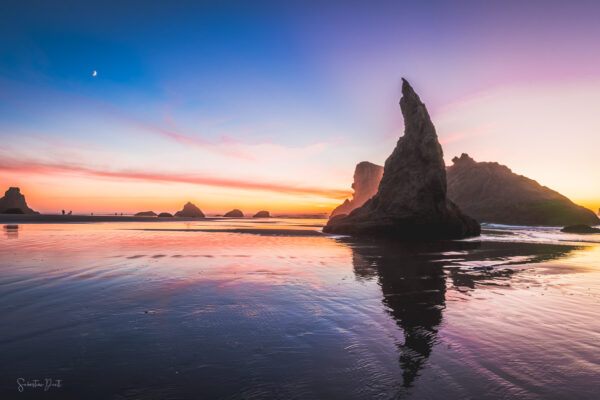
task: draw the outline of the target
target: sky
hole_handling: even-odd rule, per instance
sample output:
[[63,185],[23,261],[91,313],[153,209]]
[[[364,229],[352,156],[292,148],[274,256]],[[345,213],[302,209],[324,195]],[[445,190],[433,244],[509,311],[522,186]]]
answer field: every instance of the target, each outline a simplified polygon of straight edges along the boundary
[[273,213],[327,213],[350,194],[354,166],[365,159],[382,165],[404,130],[399,103],[402,76],[409,80],[429,110],[444,150],[446,164],[464,151],[478,161],[496,161],[597,211],[600,206],[600,54],[598,50],[600,1],[353,1],[191,2],[5,1],[0,18],[0,190],[19,185],[31,208],[48,214],[70,209],[75,213],[129,213],[148,210],[174,212],[190,200],[208,214],[239,208],[249,214],[265,208]]

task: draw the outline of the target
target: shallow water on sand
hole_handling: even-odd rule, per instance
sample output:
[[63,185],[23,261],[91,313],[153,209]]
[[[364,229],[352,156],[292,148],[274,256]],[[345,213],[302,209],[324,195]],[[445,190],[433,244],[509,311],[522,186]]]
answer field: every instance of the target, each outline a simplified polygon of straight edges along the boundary
[[[0,351],[2,355],[0,398],[314,398],[579,398],[595,398],[600,391],[600,264],[600,235],[565,235],[552,228],[542,229],[487,226],[480,239],[455,242],[404,245],[382,242],[364,242],[319,234],[323,219],[222,220],[199,222],[176,222],[69,224],[25,224],[0,232]],[[61,388],[28,388],[19,394],[17,380],[61,379]]]

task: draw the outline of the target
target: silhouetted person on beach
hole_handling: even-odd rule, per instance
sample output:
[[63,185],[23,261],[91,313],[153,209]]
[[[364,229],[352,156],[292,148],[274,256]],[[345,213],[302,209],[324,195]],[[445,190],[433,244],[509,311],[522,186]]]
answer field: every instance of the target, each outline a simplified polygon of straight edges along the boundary
[[68,215],[72,215],[72,211],[69,211]]
[[62,215],[65,215],[65,211],[64,208],[62,211]]

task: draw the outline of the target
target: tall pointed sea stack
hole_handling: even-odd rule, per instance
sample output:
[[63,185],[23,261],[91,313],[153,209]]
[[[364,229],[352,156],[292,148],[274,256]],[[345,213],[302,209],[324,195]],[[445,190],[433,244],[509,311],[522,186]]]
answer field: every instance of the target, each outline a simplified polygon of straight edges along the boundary
[[329,220],[323,231],[327,233],[393,237],[406,240],[453,239],[479,235],[480,227],[477,221],[462,213],[460,209],[446,197],[446,174],[442,149],[439,143],[435,129],[425,106],[408,82],[403,79],[401,105],[405,126],[405,133],[398,141],[396,147],[385,163],[383,175],[377,193],[361,207],[356,209],[346,216],[339,215]]

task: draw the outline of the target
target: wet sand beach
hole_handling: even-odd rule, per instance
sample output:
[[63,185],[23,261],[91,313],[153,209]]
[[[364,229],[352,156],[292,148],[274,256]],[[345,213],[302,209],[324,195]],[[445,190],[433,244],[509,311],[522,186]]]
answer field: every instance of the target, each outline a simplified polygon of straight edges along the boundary
[[[475,398],[594,398],[600,389],[600,321],[600,235],[564,235],[554,228],[486,226],[480,239],[412,244],[358,240],[319,233],[324,220],[272,219],[267,222],[248,219],[157,223],[117,222],[81,224],[21,224],[16,228],[4,228],[0,242],[0,313],[3,323],[0,346],[4,361],[0,369],[2,398],[160,398],[421,398],[444,399]],[[17,379],[61,379],[62,386],[41,393],[33,387],[18,393]]]

